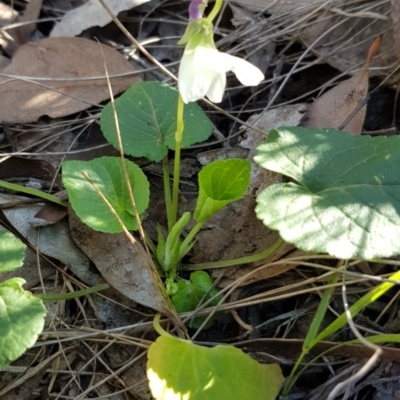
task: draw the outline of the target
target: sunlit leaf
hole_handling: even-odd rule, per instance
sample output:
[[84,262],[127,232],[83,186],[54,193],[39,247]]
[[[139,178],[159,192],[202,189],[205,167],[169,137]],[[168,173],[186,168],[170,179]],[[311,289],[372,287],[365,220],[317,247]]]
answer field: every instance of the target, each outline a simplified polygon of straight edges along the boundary
[[210,400],[216,399],[255,400],[273,400],[277,397],[281,385],[284,380],[279,366],[275,364],[268,365],[260,364],[238,349],[232,346],[223,346],[219,345],[213,348],[202,347],[185,340],[179,339],[166,334],[158,338],[149,348],[148,355],[147,374],[152,395],[157,400]]
[[[168,149],[175,149],[175,138],[178,96],[178,91],[168,85],[157,82],[149,81],[136,83],[114,102],[118,118],[124,153],[136,157],[145,157],[153,161],[160,161],[167,155]],[[195,143],[205,141],[212,134],[212,124],[199,106],[195,103],[191,103],[184,106],[184,128],[181,146],[185,148]],[[118,147],[114,116],[112,107],[110,102],[101,112],[101,128],[107,140],[116,148]]]
[[263,167],[287,176],[298,183],[283,183],[271,185],[258,195],[256,211],[257,215],[269,228],[278,230],[283,239],[305,251],[326,252],[339,258],[345,259],[353,257],[365,259],[380,257],[390,257],[400,253],[400,136],[384,137],[354,136],[347,133],[330,129],[319,129],[292,127],[281,127],[271,131],[264,143],[260,144],[256,150],[255,161]]
[[195,211],[194,216],[197,222],[204,222],[209,218],[228,204],[241,198],[246,192],[250,179],[250,165],[249,161],[240,159],[227,159],[213,162],[202,169],[199,174],[199,194]]
[[[63,182],[68,191],[69,199],[74,210],[80,219],[91,228],[97,231],[112,233],[122,231],[121,227],[107,205],[84,175],[98,188],[115,210],[125,225],[129,230],[136,230],[137,226],[126,183],[124,178],[121,159],[116,157],[103,157],[88,161],[69,161],[64,163],[62,175]],[[149,184],[147,178],[138,166],[129,160],[125,160],[136,205],[139,216],[145,211],[149,202]]]

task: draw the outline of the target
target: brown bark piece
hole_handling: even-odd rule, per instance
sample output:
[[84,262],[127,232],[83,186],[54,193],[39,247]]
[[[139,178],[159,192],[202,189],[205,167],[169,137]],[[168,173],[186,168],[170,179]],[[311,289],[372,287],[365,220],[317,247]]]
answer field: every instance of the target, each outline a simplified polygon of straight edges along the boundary
[[140,78],[130,75],[134,70],[130,63],[114,49],[83,38],[48,38],[25,45],[19,48],[15,54],[10,65],[3,69],[0,74],[0,96],[2,103],[0,110],[0,122],[15,123],[23,123],[34,122],[44,115],[54,118],[65,116],[84,110],[109,98],[109,93],[105,76],[105,67],[103,61],[103,52],[109,76],[122,75],[111,79],[111,84],[114,95],[127,89]]

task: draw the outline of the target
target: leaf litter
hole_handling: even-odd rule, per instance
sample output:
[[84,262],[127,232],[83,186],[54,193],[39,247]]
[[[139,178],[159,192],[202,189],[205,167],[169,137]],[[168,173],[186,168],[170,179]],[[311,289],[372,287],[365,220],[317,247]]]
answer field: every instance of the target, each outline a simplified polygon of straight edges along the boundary
[[[224,31],[224,36],[220,43],[223,48],[244,54],[247,49],[258,50],[254,53],[258,58],[258,62],[264,62],[263,55],[272,55],[270,63],[270,74],[267,78],[267,84],[259,91],[250,93],[244,92],[234,86],[232,81],[223,107],[234,115],[246,121],[249,114],[262,114],[258,116],[254,115],[248,122],[258,130],[268,130],[272,128],[272,123],[268,123],[272,117],[274,111],[288,121],[290,117],[294,116],[293,125],[297,124],[304,115],[306,106],[302,103],[297,108],[283,107],[284,102],[300,103],[296,96],[305,98],[309,101],[318,94],[321,89],[320,84],[314,86],[310,83],[298,90],[295,96],[288,97],[288,86],[295,87],[297,84],[301,88],[301,80],[295,80],[302,76],[303,72],[313,68],[313,64],[325,62],[346,73],[357,73],[361,65],[365,62],[368,49],[375,36],[384,33],[383,42],[378,55],[372,63],[373,69],[368,72],[386,78],[392,72],[394,52],[399,52],[399,41],[394,22],[394,41],[390,36],[391,23],[387,17],[390,9],[388,1],[384,1],[382,7],[376,1],[360,2],[352,2],[350,6],[341,1],[336,1],[328,3],[321,1],[281,1],[267,1],[262,4],[263,9],[268,9],[271,15],[267,18],[260,18],[260,14],[252,20],[251,10],[246,12],[249,19],[247,23],[236,29]],[[306,267],[307,261],[315,260],[312,255],[301,255],[297,257],[290,254],[278,261],[283,263],[273,272],[275,268],[263,268],[247,282],[243,289],[246,294],[242,297],[228,302],[220,309],[225,312],[224,323],[238,335],[253,335],[259,333],[272,336],[277,335],[282,338],[285,347],[289,345],[288,337],[301,337],[301,330],[296,324],[301,321],[295,312],[302,309],[313,310],[312,306],[319,297],[312,294],[315,289],[314,282],[320,278],[312,272],[315,270]],[[85,384],[80,388],[71,380],[67,381],[60,376],[61,371],[76,366],[72,371],[76,371],[83,384],[86,376],[81,372],[77,372],[84,365],[82,358],[89,360],[93,352],[99,352],[98,358],[100,360],[102,348],[96,344],[96,341],[77,339],[72,341],[80,347],[80,357],[77,357],[77,351],[73,352],[63,347],[68,357],[67,361],[63,360],[63,369],[59,368],[59,374],[49,383],[48,388],[50,392],[55,391],[62,396],[67,387],[70,395],[79,399],[82,393],[88,390],[97,391],[97,393],[107,395],[114,400],[119,396],[114,394],[116,388],[105,381],[101,386],[101,378],[95,373],[105,373],[109,379],[116,379],[120,389],[125,390],[127,396],[136,396],[140,392],[140,398],[147,398],[145,391],[139,392],[130,391],[128,386],[137,384],[141,376],[138,371],[143,371],[143,363],[141,366],[138,360],[129,365],[129,360],[134,359],[139,349],[135,340],[142,337],[146,328],[140,328],[140,324],[135,325],[139,319],[133,319],[135,326],[129,336],[126,329],[124,335],[119,338],[122,342],[115,343],[116,337],[111,339],[108,333],[103,330],[100,321],[109,328],[114,322],[118,327],[118,319],[112,319],[108,317],[104,307],[101,312],[99,300],[93,301],[90,296],[87,304],[77,301],[76,306],[78,313],[66,303],[60,304],[55,313],[51,313],[55,322],[54,328],[47,328],[40,340],[39,344],[46,344],[46,338],[62,337],[66,339],[81,335],[83,331],[76,329],[84,324],[96,330],[96,335],[112,343],[112,350],[106,352],[111,364],[106,366],[92,363],[94,377],[90,384]],[[253,198],[247,197],[242,204],[232,209],[225,219],[215,222],[209,233],[204,231],[203,237],[193,255],[194,261],[198,256],[200,261],[220,260],[233,257],[235,252],[240,256],[245,252],[252,253],[264,247],[268,240],[276,239],[276,233],[265,229],[256,234],[252,226],[251,202]],[[59,74],[47,75],[47,71],[40,72],[15,71],[11,74],[17,74],[23,77],[41,77],[47,79],[39,82],[51,88],[41,88],[37,91],[30,89],[35,95],[39,94],[48,99],[59,94],[56,90],[61,90],[56,81],[52,87],[52,81],[46,81],[49,77],[54,79],[75,77],[68,75],[69,71],[61,70],[62,65],[57,65],[55,59],[49,59],[49,66],[57,66]],[[54,115],[49,113],[49,107],[32,111],[27,108],[7,114],[6,118],[12,115],[10,120],[4,118],[3,122],[21,125],[11,125],[11,130],[26,129],[26,122],[34,122],[43,116],[48,115],[47,124],[52,125]],[[220,281],[222,286],[231,287],[238,284],[246,274],[255,269],[252,267],[230,269],[229,274],[222,270],[223,277]],[[182,21],[177,17],[182,10],[166,3],[161,6],[154,5],[154,16],[161,19],[169,17],[169,24],[176,24]],[[140,20],[142,38],[149,37],[154,30],[154,24],[151,20],[147,21],[146,16],[139,10],[134,10],[127,18],[127,23],[133,23],[128,19],[132,17],[135,22]],[[76,120],[90,116],[90,104],[80,109],[62,105],[62,111],[58,117],[63,121],[68,122],[64,117],[69,115],[74,119],[74,113],[81,111]],[[258,325],[269,323],[265,328],[258,328],[247,332],[229,318],[228,310],[238,309],[240,319],[256,328],[257,324],[251,321],[259,321]],[[352,42],[344,33],[343,27],[362,26],[366,21],[375,23],[369,26],[370,31],[366,37],[361,35],[352,35],[346,31],[346,34],[352,36]],[[155,30],[163,34],[157,40],[161,47],[154,46],[154,55],[158,49],[159,57],[174,56],[176,48],[167,53],[162,46],[164,37],[169,31],[166,23],[162,29]],[[243,147],[248,151],[247,155],[254,149],[256,141],[256,130],[247,129],[246,137],[239,146]],[[267,298],[275,293],[282,296],[282,300],[269,301],[263,300],[256,311],[254,306],[246,306],[253,295],[263,296]],[[253,171],[254,180],[252,184],[253,195],[271,180],[282,180],[279,175],[267,177],[267,182]],[[222,120],[221,117],[215,117],[214,121],[217,126],[226,126],[223,133],[228,136],[235,134],[239,126],[231,123],[229,119]],[[89,78],[87,72],[91,69],[90,58],[86,54],[77,61],[85,80]],[[91,41],[96,47],[97,70],[89,76],[104,76],[104,71],[97,43]],[[315,112],[320,119],[318,123],[324,123],[323,118],[335,113],[331,112],[332,106],[328,100],[324,110]],[[312,41],[322,33],[332,28],[336,35],[326,36],[327,41],[319,41],[317,46],[312,46]],[[351,80],[343,83],[343,91],[332,98],[344,96],[354,89],[354,79],[352,85]],[[260,3],[252,0],[236,1],[250,10],[255,8],[260,11]],[[392,0],[391,17],[395,23],[399,19],[399,12],[396,2]],[[120,69],[123,63],[127,73],[134,73],[133,69],[123,57],[119,55]],[[114,296],[115,308],[108,307],[112,314],[117,309],[126,310],[120,300]],[[229,337],[228,329],[221,329],[219,338],[213,341],[226,341]],[[109,97],[104,89],[104,96],[99,96],[87,102],[97,104]],[[279,72],[279,64],[278,55],[280,51],[285,55],[284,68]],[[306,49],[292,45],[298,35],[307,47]],[[14,78],[4,77],[3,83],[0,88],[6,86],[10,83],[15,87]],[[356,283],[348,282],[349,287],[358,290],[363,290],[363,283]],[[349,364],[365,356],[353,353],[348,360]],[[325,378],[321,378],[320,393],[327,393],[329,386],[324,386]],[[124,364],[127,365],[126,373],[116,374],[112,373]],[[266,92],[278,93],[275,103],[270,101],[273,96],[265,96]],[[147,61],[134,55],[141,65],[148,67]],[[220,239],[221,246],[209,246],[209,242]],[[26,55],[24,59],[27,65],[32,64],[32,56]],[[71,283],[68,277],[64,276],[65,285],[72,290]],[[147,311],[151,318],[147,319],[145,315],[141,315],[141,321],[151,321],[152,312]],[[260,33],[255,40],[255,36],[250,31],[256,27]],[[81,100],[86,100],[78,89],[78,94],[70,92]],[[24,102],[25,98],[20,97],[16,104],[17,109]],[[359,132],[362,121],[360,117],[356,130],[351,129],[354,133]],[[300,57],[303,57],[301,67],[293,67]],[[118,286],[118,276],[107,275],[108,280],[115,279]],[[385,312],[385,304],[377,304],[381,312]],[[218,230],[222,226],[227,232],[222,236]],[[84,282],[84,278],[77,273],[74,278]],[[53,254],[53,259],[60,260],[57,250]],[[56,236],[62,248],[64,241],[60,236]],[[254,351],[255,355],[265,352],[265,348],[262,350],[258,349]],[[63,47],[56,43],[51,49],[56,50]],[[210,338],[206,335],[217,334],[211,330],[209,334],[203,333],[208,340]],[[343,123],[343,117],[338,117],[335,122]],[[375,391],[364,384],[363,390]],[[92,19],[86,28],[96,25]],[[253,232],[259,242],[253,246],[254,240]],[[235,146],[235,140],[232,136],[230,146]],[[87,257],[92,261],[96,260],[96,255]],[[285,86],[281,84],[288,75],[288,80]],[[301,296],[296,294],[301,288],[304,292]],[[394,321],[394,317],[386,313],[386,317]],[[38,386],[37,382],[32,384],[32,391]],[[354,107],[358,107],[359,100],[352,103]],[[190,205],[190,195],[185,193],[189,200],[185,205]],[[16,52],[15,56],[24,49],[24,45]],[[363,93],[365,94],[368,90],[363,83]],[[137,380],[129,380],[132,375],[137,376]],[[335,300],[332,305],[340,311]],[[267,350],[273,353],[273,346],[269,346]],[[174,10],[174,18],[170,18],[171,10]],[[47,271],[39,280],[47,278]],[[377,328],[364,321],[369,328]],[[305,390],[309,388],[306,383],[301,389]],[[63,97],[66,102],[66,96],[60,94],[60,102]],[[248,310],[248,316],[239,310]],[[264,125],[258,121],[265,117]],[[321,264],[330,265],[328,259]],[[75,122],[71,119],[70,125],[74,127]],[[396,76],[389,83],[396,82]],[[9,154],[10,147],[4,147]],[[60,362],[52,367],[57,369]],[[32,112],[28,119],[24,116]],[[286,272],[280,276],[285,270],[285,261],[287,268]],[[113,275],[113,271],[108,268],[108,272]],[[6,381],[2,381],[1,386],[6,385]],[[304,394],[304,399],[312,393]],[[129,87],[131,83],[126,83],[125,88]],[[72,316],[72,320],[67,318],[68,314]],[[35,47],[35,43],[26,46]],[[72,98],[70,102],[74,103],[76,99]],[[109,304],[107,299],[102,304]],[[43,154],[36,157],[47,157]],[[33,282],[39,278],[31,278]],[[131,289],[127,288],[128,296]],[[343,34],[343,40],[338,39]],[[2,142],[3,147],[8,142]],[[115,94],[118,90],[113,87]],[[311,105],[308,110],[315,108]],[[23,357],[20,362],[24,365]],[[270,49],[266,49],[268,42]],[[4,106],[0,106],[0,113]],[[207,254],[207,247],[211,249]],[[131,303],[128,307],[135,307]],[[121,317],[121,321],[128,322]],[[326,120],[327,125],[332,123]],[[65,325],[69,328],[64,331]],[[2,161],[0,157],[0,170]],[[75,44],[70,44],[73,49]],[[66,265],[62,260],[61,265]],[[340,359],[339,353],[336,360]],[[77,40],[84,40],[77,38],[72,38]],[[92,126],[88,123],[88,129]],[[8,135],[4,135],[7,141]],[[18,139],[14,144],[18,145]],[[211,230],[215,228],[215,234]],[[140,290],[146,290],[146,286]],[[363,77],[365,83],[365,72]],[[97,299],[98,295],[92,298]],[[108,43],[112,43],[112,38]],[[152,50],[150,45],[148,50]],[[251,142],[252,137],[255,142]],[[187,178],[189,183],[191,178]],[[34,207],[30,205],[26,208]],[[293,305],[294,301],[298,305]],[[140,312],[144,311],[140,307]],[[274,317],[279,319],[274,321]]]

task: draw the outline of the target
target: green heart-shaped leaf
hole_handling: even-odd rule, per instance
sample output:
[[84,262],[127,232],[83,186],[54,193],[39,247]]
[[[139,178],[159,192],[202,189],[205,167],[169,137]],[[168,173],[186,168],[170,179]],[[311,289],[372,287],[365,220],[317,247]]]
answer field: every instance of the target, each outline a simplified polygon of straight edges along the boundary
[[246,192],[250,179],[250,161],[239,159],[229,159],[216,161],[208,165],[201,170],[198,177],[199,181],[199,193],[195,211],[193,216],[197,222],[203,223],[209,218],[228,204],[241,198]]
[[42,332],[44,325],[44,318],[46,310],[41,300],[28,291],[23,290],[22,285],[26,282],[21,278],[13,278],[0,284],[0,369],[21,356],[29,347],[33,346],[37,339],[38,335]]
[[255,161],[263,167],[290,177],[299,183],[283,183],[272,185],[258,195],[256,211],[258,217],[270,228],[279,230],[283,239],[306,251],[326,252],[339,258],[346,259],[354,257],[365,259],[380,257],[390,257],[400,253],[400,136],[384,137],[354,136],[347,133],[330,129],[305,129],[297,127],[281,127],[270,132],[265,142],[257,146]]
[[[117,157],[103,157],[88,161],[68,161],[63,164],[62,178],[69,195],[69,199],[74,210],[80,219],[94,230],[108,233],[123,232],[121,227],[107,205],[84,175],[99,189],[117,213],[128,230],[137,230],[137,224],[135,218],[123,172],[121,159]],[[136,205],[138,214],[142,214],[148,206],[149,200],[149,184],[147,178],[139,167],[129,160],[125,160]]]
[[[178,91],[164,83],[148,81],[136,83],[114,102],[117,113],[124,153],[136,157],[144,157],[157,162],[163,159],[169,149],[175,149],[175,137],[178,99]],[[184,106],[184,128],[181,146],[185,148],[195,143],[205,141],[212,134],[212,124],[199,106],[195,102]],[[106,138],[115,148],[119,149],[115,125],[114,115],[111,102],[101,112],[101,128]]]
[[213,348],[202,347],[185,340],[166,335],[160,337],[150,347],[148,353],[147,374],[152,395],[157,400],[179,400],[183,399],[192,400],[226,399],[245,400],[274,400],[278,394],[283,378],[280,368],[277,364],[264,365],[260,364],[238,349],[232,346],[223,346],[219,345]]

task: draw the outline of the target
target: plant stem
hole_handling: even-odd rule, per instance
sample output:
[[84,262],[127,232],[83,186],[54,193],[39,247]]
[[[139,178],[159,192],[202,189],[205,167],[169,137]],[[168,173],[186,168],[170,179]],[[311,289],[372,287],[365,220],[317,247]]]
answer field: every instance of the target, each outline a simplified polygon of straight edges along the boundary
[[181,250],[180,252],[181,254],[185,252],[186,248],[190,245],[195,236],[199,231],[203,225],[205,223],[196,223],[196,224],[191,230],[184,240],[181,245]]
[[278,239],[271,247],[263,251],[263,252],[235,259],[215,262],[190,265],[185,266],[185,270],[195,270],[210,269],[228,267],[237,265],[250,263],[260,261],[264,259],[269,257],[277,251],[284,243],[283,239]]
[[43,199],[60,205],[66,207],[68,206],[68,203],[62,200],[58,197],[41,191],[36,189],[30,188],[20,185],[11,183],[1,180],[0,181],[0,187],[4,187],[4,188],[24,193],[32,195]]
[[170,223],[171,229],[175,225],[177,218],[178,200],[179,190],[180,168],[181,143],[182,139],[184,126],[183,114],[184,108],[184,103],[182,98],[179,93],[178,97],[177,112],[176,128],[175,139],[175,155],[174,160],[173,183],[172,199],[171,210],[171,214]]
[[34,296],[44,301],[49,301],[68,300],[98,292],[102,290],[104,290],[110,288],[110,284],[101,284],[96,286],[95,286],[84,289],[69,293],[49,294],[35,294]]
[[[315,338],[318,335],[321,324],[328,308],[331,297],[334,287],[326,288],[325,290],[307,334],[302,347],[302,352],[297,359],[295,364],[291,371],[290,375],[286,381],[283,391],[282,395],[287,396],[297,379],[296,373],[300,366],[302,361],[309,351],[309,345]],[[335,273],[329,278],[328,284],[333,284],[337,282],[340,273]],[[342,263],[340,261],[339,267]]]
[[171,190],[170,186],[169,173],[168,158],[166,155],[163,160],[163,175],[164,193],[166,208],[167,217],[168,225],[168,232],[170,232],[172,228],[171,221]]
[[216,0],[213,8],[210,13],[206,19],[206,20],[208,23],[212,23],[215,18],[218,14],[221,9],[223,2],[223,0]]

